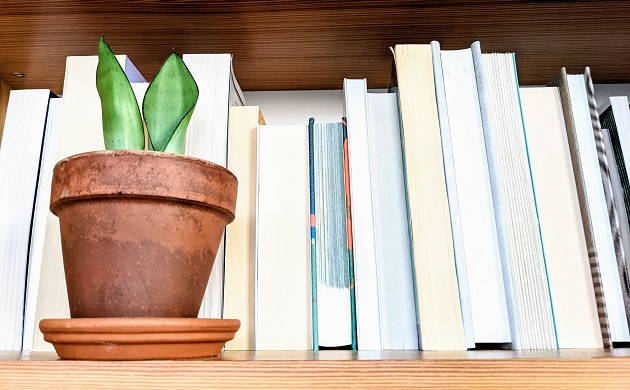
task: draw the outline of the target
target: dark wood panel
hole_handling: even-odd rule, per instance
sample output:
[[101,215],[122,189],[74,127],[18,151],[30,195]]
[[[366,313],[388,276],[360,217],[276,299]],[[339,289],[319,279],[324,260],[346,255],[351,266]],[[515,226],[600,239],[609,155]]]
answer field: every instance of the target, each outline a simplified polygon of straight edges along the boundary
[[[382,88],[388,85],[391,66],[391,54],[388,47],[398,43],[427,43],[433,39],[439,40],[444,49],[465,48],[474,40],[481,40],[483,51],[516,51],[521,84],[543,84],[563,66],[574,72],[580,72],[584,66],[591,66],[596,83],[630,82],[630,3],[611,1],[498,1],[486,0],[451,2],[425,1],[268,1],[204,2],[197,0],[159,2],[155,0],[82,2],[77,0],[30,1],[24,4],[11,0],[4,0],[0,20],[0,77],[15,88],[50,88],[57,92],[62,90],[65,61],[67,55],[95,55],[99,35],[104,33],[116,53],[127,54],[146,77],[151,79],[163,60],[173,48],[182,53],[233,53],[236,76],[244,90],[340,89],[344,77],[367,77],[369,88]],[[25,73],[26,77],[19,79],[11,75],[15,72]]]

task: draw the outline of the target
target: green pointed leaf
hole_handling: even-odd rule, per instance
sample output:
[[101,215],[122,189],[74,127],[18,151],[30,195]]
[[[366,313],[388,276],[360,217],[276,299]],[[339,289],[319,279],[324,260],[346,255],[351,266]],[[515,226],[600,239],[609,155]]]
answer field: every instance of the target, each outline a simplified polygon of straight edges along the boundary
[[143,103],[143,113],[150,141],[156,151],[163,151],[184,154],[186,129],[198,98],[199,93],[198,86],[184,63],[174,51],[164,63],[149,86],[145,95]]
[[102,35],[98,47],[99,57],[96,76],[96,84],[101,103],[102,111],[103,133],[106,149],[144,150],[144,133],[142,119],[136,98],[129,81],[118,61]]

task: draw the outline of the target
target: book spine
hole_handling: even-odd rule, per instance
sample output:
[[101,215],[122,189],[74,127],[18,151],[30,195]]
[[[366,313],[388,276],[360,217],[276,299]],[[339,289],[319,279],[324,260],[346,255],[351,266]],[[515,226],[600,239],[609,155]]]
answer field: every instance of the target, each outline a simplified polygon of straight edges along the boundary
[[317,273],[316,250],[316,221],[315,198],[314,169],[314,148],[313,144],[314,128],[314,118],[310,118],[308,126],[309,163],[310,210],[310,245],[311,275],[312,301],[312,342],[314,351],[319,350],[318,327],[317,283]]
[[590,68],[586,66],[584,76],[590,113],[598,157],[608,213],[609,220],[611,228],[616,259],[619,275],[624,306],[626,315],[626,320],[630,325],[630,301],[628,272],[623,245],[621,239],[620,232],[619,219],[617,215],[617,209],[614,197],[610,175],[599,117],[597,111],[597,105],[595,100],[594,89],[590,72]]
[[499,162],[495,161],[495,157],[493,152],[497,147],[497,141],[494,136],[493,131],[493,123],[489,112],[490,106],[486,84],[486,78],[483,66],[482,55],[480,47],[480,43],[477,41],[471,45],[475,75],[478,91],[480,108],[484,138],[487,154],[487,158],[497,231],[497,235],[501,260],[505,290],[511,337],[513,349],[521,349],[521,338],[519,326],[519,321],[512,279],[512,270],[509,257],[506,228],[504,224],[504,216],[503,201],[500,190],[497,175]]
[[606,312],[606,306],[597,250],[593,233],[592,220],[589,210],[586,189],[580,157],[576,130],[570,98],[566,69],[562,68],[560,72],[548,85],[559,87],[562,106],[565,122],[569,147],[577,190],[580,210],[589,260],[600,326],[602,333],[603,346],[606,348],[612,347],[612,343],[610,329]]
[[441,57],[440,46],[437,41],[432,41],[431,44],[436,97],[444,163],[445,176],[451,223],[451,229],[457,276],[464,332],[467,348],[475,348],[475,339],[469,286],[466,265],[466,260],[460,214],[458,193],[456,181],[447,105]]
[[354,277],[354,268],[353,245],[352,228],[350,182],[349,159],[348,151],[347,128],[346,118],[342,117],[343,139],[343,155],[344,177],[345,192],[346,214],[347,243],[348,251],[348,259],[350,283],[351,322],[352,342],[352,350],[357,350],[357,337],[356,314],[355,288]]

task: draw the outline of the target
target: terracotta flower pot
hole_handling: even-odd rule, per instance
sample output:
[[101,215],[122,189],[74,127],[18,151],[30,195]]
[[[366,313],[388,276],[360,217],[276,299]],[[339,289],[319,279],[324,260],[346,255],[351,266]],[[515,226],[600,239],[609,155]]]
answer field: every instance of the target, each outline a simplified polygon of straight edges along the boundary
[[199,159],[164,153],[140,151],[100,151],[76,155],[59,162],[54,169],[50,210],[59,217],[65,271],[71,317],[197,317],[225,225],[234,219],[237,185],[236,177],[225,168]]

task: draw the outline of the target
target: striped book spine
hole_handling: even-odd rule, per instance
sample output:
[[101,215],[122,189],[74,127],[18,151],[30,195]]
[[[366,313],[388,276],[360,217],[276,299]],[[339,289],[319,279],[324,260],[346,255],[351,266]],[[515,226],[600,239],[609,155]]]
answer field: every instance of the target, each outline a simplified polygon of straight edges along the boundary
[[594,95],[594,89],[590,72],[590,68],[586,66],[584,75],[590,112],[601,172],[609,219],[612,233],[615,252],[619,274],[624,305],[626,314],[626,319],[630,324],[630,296],[628,290],[629,283],[626,261],[620,233],[619,220],[612,187],[603,136],[597,110],[597,106]]
[[589,209],[588,204],[582,166],[580,158],[576,131],[571,104],[566,69],[562,68],[559,74],[547,84],[559,87],[559,89],[564,116],[570,153],[572,162],[582,221],[589,258],[590,269],[593,282],[599,320],[602,333],[603,346],[606,348],[612,347],[612,342],[610,329],[606,312],[605,300],[597,250],[593,233],[592,220]]
[[343,139],[343,148],[345,197],[346,209],[346,218],[347,238],[348,256],[350,280],[351,323],[352,327],[352,350],[357,350],[357,339],[356,310],[354,272],[353,241],[352,232],[351,204],[350,181],[350,177],[348,151],[347,128],[346,118],[342,117]]
[[590,68],[586,66],[584,75],[591,119],[593,126],[594,135],[601,172],[608,213],[613,239],[613,241],[620,281],[623,300],[626,315],[626,319],[630,325],[630,301],[628,271],[624,252],[620,234],[619,220],[617,214],[617,209],[613,195],[613,191],[603,138],[597,107],[594,95],[594,88],[590,72]]
[[313,350],[319,350],[318,329],[318,316],[317,293],[317,274],[316,251],[316,221],[315,198],[314,169],[314,149],[313,145],[314,127],[314,118],[310,118],[308,126],[309,164],[309,176],[310,198],[310,248],[311,270],[312,302],[312,325],[313,335],[312,339],[313,345]]

